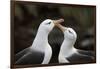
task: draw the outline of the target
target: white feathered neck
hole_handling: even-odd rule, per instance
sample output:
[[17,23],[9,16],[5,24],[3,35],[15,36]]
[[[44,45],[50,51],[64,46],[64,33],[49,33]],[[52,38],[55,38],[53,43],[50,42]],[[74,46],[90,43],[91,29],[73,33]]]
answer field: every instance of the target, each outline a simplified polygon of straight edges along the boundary
[[31,48],[36,50],[41,51],[43,52],[45,48],[48,43],[48,36],[49,32],[45,32],[47,31],[40,29],[42,28],[39,28],[36,36],[31,47]]
[[76,52],[76,49],[74,47],[75,41],[71,40],[73,41],[66,39],[65,38],[61,46],[60,50],[60,54],[58,55],[62,55],[66,57],[69,56],[74,52]]

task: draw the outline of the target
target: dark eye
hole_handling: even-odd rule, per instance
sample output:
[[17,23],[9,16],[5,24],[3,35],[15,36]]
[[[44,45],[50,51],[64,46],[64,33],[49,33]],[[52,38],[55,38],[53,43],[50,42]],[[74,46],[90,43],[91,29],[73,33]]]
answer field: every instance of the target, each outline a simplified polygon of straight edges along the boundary
[[49,24],[51,24],[51,22],[46,23]]
[[68,29],[69,33],[73,33],[69,30]]

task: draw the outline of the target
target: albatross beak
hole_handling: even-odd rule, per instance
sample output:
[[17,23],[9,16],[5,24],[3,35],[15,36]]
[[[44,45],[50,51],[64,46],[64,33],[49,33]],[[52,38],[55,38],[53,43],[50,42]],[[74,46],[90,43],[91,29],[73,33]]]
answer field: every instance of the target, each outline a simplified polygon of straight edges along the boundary
[[53,23],[56,25],[60,23],[64,22],[64,19],[60,19],[58,20],[53,20]]
[[65,27],[60,24],[55,25],[63,32],[65,32],[66,28],[67,27]]
[[60,23],[64,22],[64,19],[61,19],[57,20],[53,20],[53,21],[56,27],[57,26],[63,33],[65,31],[65,27],[60,24]]

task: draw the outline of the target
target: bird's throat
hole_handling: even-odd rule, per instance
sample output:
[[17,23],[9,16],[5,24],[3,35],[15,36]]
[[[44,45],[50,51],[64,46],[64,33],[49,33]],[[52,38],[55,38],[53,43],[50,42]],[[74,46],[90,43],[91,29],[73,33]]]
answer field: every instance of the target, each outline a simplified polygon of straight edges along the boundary
[[61,46],[60,53],[60,54],[64,56],[68,56],[72,54],[74,51],[75,53],[74,43],[73,42],[68,40],[64,40]]
[[45,51],[43,50],[45,49],[47,44],[48,44],[48,33],[45,32],[45,31],[39,30],[41,31],[38,31],[36,36],[31,47],[33,49],[41,51]]

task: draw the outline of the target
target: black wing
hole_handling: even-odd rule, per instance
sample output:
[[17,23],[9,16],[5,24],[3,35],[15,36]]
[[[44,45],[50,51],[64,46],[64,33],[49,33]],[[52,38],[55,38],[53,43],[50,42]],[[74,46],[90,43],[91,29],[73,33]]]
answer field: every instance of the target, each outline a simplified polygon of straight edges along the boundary
[[33,64],[41,64],[44,58],[44,53],[34,50],[29,50],[18,60],[17,60],[15,64],[20,65]]
[[25,49],[21,51],[15,55],[15,61],[16,61],[23,56],[29,51],[29,48],[25,48]]
[[94,52],[93,51],[89,51],[79,50],[80,49],[76,50],[81,54],[87,55],[90,56],[94,56]]
[[94,61],[93,57],[81,54],[75,53],[74,54],[67,58],[66,59],[71,63],[89,63]]

